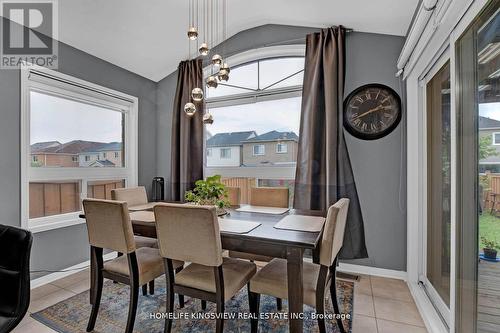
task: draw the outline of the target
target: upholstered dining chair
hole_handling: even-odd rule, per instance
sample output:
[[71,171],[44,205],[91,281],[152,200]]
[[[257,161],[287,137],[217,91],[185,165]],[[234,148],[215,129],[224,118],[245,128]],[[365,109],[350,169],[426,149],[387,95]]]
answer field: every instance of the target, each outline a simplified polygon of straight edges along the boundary
[[[304,303],[316,308],[316,314],[325,314],[325,295],[329,287],[331,297],[335,314],[340,314],[337,298],[336,285],[336,270],[338,255],[342,247],[349,203],[349,199],[343,198],[329,208],[320,245],[320,257],[319,264],[307,262],[303,262],[303,293]],[[258,318],[259,310],[260,294],[270,295],[279,298],[287,298],[288,294],[287,281],[287,263],[285,259],[274,259],[259,271],[252,279],[250,283],[250,311]],[[318,316],[318,325],[321,333],[326,332],[324,317]],[[251,319],[251,332],[257,332],[258,326],[258,319]],[[341,332],[346,333],[341,319],[337,318],[337,324]]]
[[[201,206],[192,206],[176,204],[160,204],[154,207],[159,248],[164,261],[167,280],[166,313],[173,313],[174,293],[177,293],[199,299],[216,303],[217,313],[224,313],[225,303],[242,289],[256,272],[256,264],[242,260],[222,257],[222,247],[218,220],[215,207]],[[190,262],[185,268],[174,276],[174,260]],[[216,333],[223,332],[224,318],[216,318]],[[170,332],[172,327],[172,320],[168,315],[165,324],[165,332]]]
[[[138,300],[139,286],[144,285],[164,274],[163,262],[158,249],[149,247],[137,248],[135,243],[127,202],[105,200],[85,199],[83,203],[91,252],[91,299],[92,309],[87,328],[87,333],[94,329],[100,305],[104,278],[130,285],[130,299],[128,317],[125,333],[133,332]],[[103,249],[108,249],[123,253],[124,255],[103,263]],[[182,267],[183,263],[178,261],[172,261],[173,268]]]
[[152,210],[157,203],[155,202],[148,202],[148,199],[145,187],[143,186],[137,186],[139,187],[127,188],[123,188],[115,189],[111,190],[111,196],[112,200],[123,201],[127,202],[129,211]]
[[0,328],[0,333],[6,333],[11,332],[21,321],[28,311],[30,300],[30,257],[33,238],[31,232],[11,226],[0,225]]
[[[250,194],[250,205],[257,206],[262,206],[286,208],[289,207],[289,188],[273,187],[252,187]],[[267,256],[235,251],[229,251],[229,257],[245,259],[252,261],[269,262],[274,258]],[[277,310],[282,311],[282,300],[278,297],[276,301],[277,305]]]

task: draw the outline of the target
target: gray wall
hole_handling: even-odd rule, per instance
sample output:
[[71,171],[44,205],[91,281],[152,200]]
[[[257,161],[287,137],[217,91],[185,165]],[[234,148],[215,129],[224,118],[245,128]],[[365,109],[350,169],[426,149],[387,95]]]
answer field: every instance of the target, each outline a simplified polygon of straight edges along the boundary
[[[139,184],[145,185],[150,189],[151,179],[156,175],[156,83],[62,43],[59,43],[59,71],[79,78],[138,97],[139,103]],[[10,70],[0,69],[0,157],[0,214],[0,223],[15,226],[20,226],[20,76],[19,70]],[[34,241],[32,253],[32,270],[54,270],[68,267],[87,260],[89,251],[85,224],[38,233],[34,235]]]
[[[380,140],[368,141],[359,140],[346,133],[346,139],[352,162],[363,214],[365,221],[366,240],[370,258],[361,260],[347,261],[352,263],[397,270],[406,270],[406,207],[405,173],[406,167],[404,153],[404,120],[395,131]],[[395,76],[395,65],[404,41],[404,37],[356,32],[347,34],[346,96],[358,86],[368,83],[382,83],[401,93],[398,80]],[[226,56],[256,48],[275,45],[304,43],[306,34],[319,29],[311,28],[271,25],[266,25],[242,32],[232,37],[224,44]],[[159,82],[157,95],[158,113],[158,146],[158,175],[164,176],[168,183],[170,175],[170,137],[171,115],[178,73],[174,72]]]

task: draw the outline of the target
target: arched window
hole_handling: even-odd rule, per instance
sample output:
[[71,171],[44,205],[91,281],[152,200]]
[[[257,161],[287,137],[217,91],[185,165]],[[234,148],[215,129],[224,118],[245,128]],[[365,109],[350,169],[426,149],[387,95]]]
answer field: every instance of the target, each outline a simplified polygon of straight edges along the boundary
[[[269,48],[247,52],[227,59],[231,67],[230,78],[226,83],[220,83],[216,89],[210,88],[206,89],[207,109],[213,115],[214,123],[206,126],[206,175],[220,174],[227,185],[241,187],[241,203],[248,203],[248,189],[254,186],[289,187],[292,195],[297,156],[300,122],[301,99],[304,65],[304,46],[287,47]],[[206,69],[205,76],[211,75],[210,69]]]

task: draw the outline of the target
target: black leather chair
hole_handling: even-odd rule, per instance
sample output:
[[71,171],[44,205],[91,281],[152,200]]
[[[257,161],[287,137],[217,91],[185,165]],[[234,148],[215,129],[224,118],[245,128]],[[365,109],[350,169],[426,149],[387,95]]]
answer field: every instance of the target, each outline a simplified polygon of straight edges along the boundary
[[26,314],[30,301],[30,269],[29,269],[32,240],[32,234],[28,231],[13,227],[0,225],[0,333],[5,333],[10,332],[16,327]]

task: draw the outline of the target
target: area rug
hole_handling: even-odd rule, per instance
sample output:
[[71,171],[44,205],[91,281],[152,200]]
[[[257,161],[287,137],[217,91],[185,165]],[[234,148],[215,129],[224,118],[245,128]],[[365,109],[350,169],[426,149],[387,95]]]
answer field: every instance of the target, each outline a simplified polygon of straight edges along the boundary
[[[85,333],[91,309],[89,302],[89,290],[31,315],[33,318],[61,333]],[[102,300],[94,332],[99,333],[123,333],[125,329],[129,298],[129,287],[121,284],[115,284],[107,280],[104,285]],[[165,277],[156,280],[156,286],[155,295],[144,296],[140,295],[136,320],[134,328],[134,333],[162,333],[164,329],[164,321],[161,317],[165,310]],[[184,319],[174,319],[172,332],[215,332],[215,319],[209,318],[210,314],[215,313],[215,304],[208,302],[206,311],[202,311],[200,301],[186,297],[183,310],[178,307],[178,300],[176,295],[175,313],[176,317]],[[232,299],[226,302],[225,309],[229,316],[235,316],[235,319],[226,319],[224,326],[224,332],[250,332],[250,320],[244,318],[249,312],[247,290],[245,288]],[[268,318],[259,320],[259,332],[288,332],[288,320],[283,318],[287,310],[287,302],[283,300],[283,310],[279,313],[276,308],[276,301],[273,297],[261,295],[260,312]],[[353,283],[340,280],[338,284],[339,303],[342,313],[352,318],[353,302]],[[315,309],[304,305],[304,332],[319,332],[316,319],[312,319],[315,313]],[[334,319],[326,319],[327,327],[327,332],[339,332]],[[327,314],[334,314],[331,303],[327,300]],[[351,320],[345,320],[345,326],[351,327]]]

